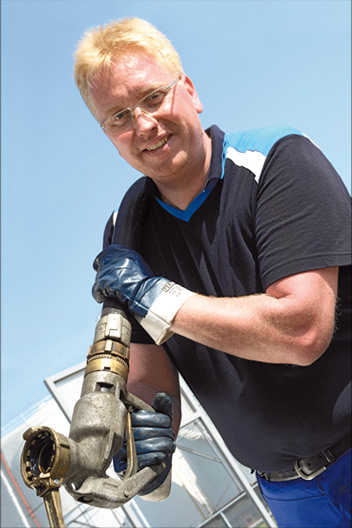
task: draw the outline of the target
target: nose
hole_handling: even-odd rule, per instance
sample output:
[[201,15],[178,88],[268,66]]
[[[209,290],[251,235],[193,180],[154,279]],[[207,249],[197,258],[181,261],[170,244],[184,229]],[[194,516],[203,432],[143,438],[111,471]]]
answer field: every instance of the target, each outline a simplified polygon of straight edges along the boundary
[[152,130],[158,126],[157,118],[155,118],[149,113],[138,107],[134,109],[134,127],[137,134],[142,135],[149,134]]

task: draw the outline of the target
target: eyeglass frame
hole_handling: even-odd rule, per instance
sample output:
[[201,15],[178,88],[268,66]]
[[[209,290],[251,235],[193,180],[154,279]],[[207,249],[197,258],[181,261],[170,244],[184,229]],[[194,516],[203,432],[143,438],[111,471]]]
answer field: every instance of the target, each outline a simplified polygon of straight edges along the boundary
[[[128,107],[118,111],[100,123],[100,127],[105,131],[106,125],[109,121],[112,121],[115,116],[126,111],[129,111],[132,117],[131,125],[122,128],[121,132],[128,130],[133,127],[135,120],[134,110],[138,107],[147,115],[152,113],[140,107],[141,103],[146,99],[161,90],[167,90],[165,97],[169,93],[172,88],[180,79],[180,77],[173,81],[170,85],[166,86],[161,86],[151,92],[147,94],[137,102],[137,104],[131,107]],[[116,131],[118,134],[118,127]],[[162,104],[165,99],[160,103]]]

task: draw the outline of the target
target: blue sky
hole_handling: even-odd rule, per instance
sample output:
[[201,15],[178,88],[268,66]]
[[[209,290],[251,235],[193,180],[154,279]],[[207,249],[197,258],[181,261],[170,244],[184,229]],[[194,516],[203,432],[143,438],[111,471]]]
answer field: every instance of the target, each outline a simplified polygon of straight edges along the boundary
[[288,124],[300,129],[315,141],[338,171],[350,190],[351,109],[350,104],[350,2],[346,0],[273,0],[204,0],[151,1],[87,0],[2,0],[1,38],[2,108],[1,116],[2,134],[2,357],[1,365],[2,425],[15,417],[31,403],[47,394],[43,379],[85,360],[100,309],[91,296],[91,287],[94,277],[92,262],[101,248],[102,233],[108,216],[119,204],[124,193],[138,176],[118,155],[86,108],[75,86],[72,73],[74,49],[81,35],[90,27],[100,25],[117,18],[136,16],[149,20],[170,38],[181,56],[184,68],[195,84],[205,109],[201,117],[204,128],[215,123],[228,132],[274,124]]

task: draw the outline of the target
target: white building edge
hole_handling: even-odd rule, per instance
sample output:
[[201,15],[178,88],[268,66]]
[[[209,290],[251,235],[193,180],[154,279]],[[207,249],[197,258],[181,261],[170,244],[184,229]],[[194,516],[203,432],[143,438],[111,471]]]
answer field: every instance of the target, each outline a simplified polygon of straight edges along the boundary
[[[64,488],[60,488],[65,523],[66,527],[119,528],[186,528],[190,527],[215,528],[239,528],[272,527],[276,526],[259,492],[255,476],[249,469],[239,464],[230,453],[213,424],[183,380],[181,380],[182,408],[182,421],[172,468],[172,490],[168,499],[157,503],[149,502],[137,497],[122,507],[112,510],[100,509],[75,502]],[[23,445],[22,433],[30,426],[46,425],[67,436],[75,402],[79,399],[85,366],[85,362],[46,379],[45,383],[51,395],[31,409],[2,439],[1,450],[1,528],[40,528],[49,526],[43,502],[34,491],[26,487],[20,475],[20,457]]]

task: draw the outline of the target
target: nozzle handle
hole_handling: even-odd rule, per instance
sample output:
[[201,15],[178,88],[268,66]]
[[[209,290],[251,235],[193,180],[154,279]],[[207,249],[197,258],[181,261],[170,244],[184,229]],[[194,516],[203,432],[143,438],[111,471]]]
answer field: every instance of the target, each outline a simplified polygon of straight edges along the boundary
[[45,495],[43,497],[44,503],[48,518],[49,522],[50,528],[65,528],[59,489],[53,489]]

